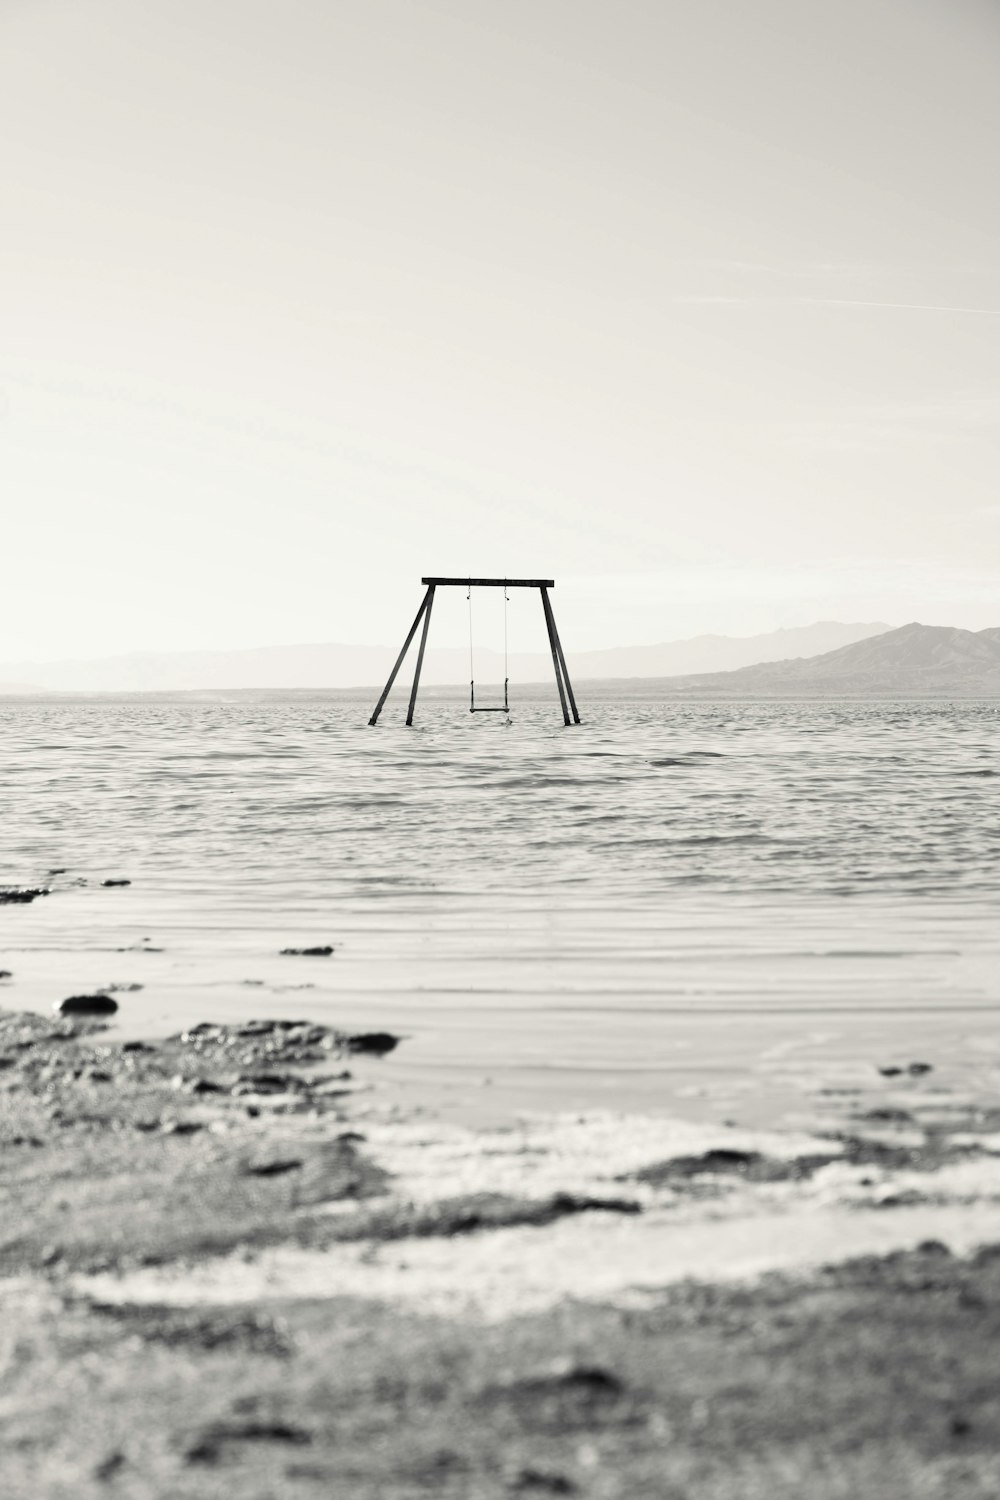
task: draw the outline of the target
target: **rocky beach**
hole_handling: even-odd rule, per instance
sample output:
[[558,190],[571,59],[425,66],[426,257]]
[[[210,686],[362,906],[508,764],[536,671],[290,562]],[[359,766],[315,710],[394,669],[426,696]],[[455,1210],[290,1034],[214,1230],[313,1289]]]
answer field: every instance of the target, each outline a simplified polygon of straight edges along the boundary
[[356,1075],[393,1037],[353,1036],[303,1019],[200,1026],[156,1042],[118,1041],[102,1022],[0,1012],[0,1276],[4,1494],[16,1497],[359,1497],[565,1495],[723,1500],[750,1497],[993,1497],[1000,1439],[994,1344],[1000,1324],[1000,1226],[1000,1109],[940,1085],[926,1061],[873,1068],[868,1089],[818,1098],[812,1130],[760,1132],[616,1115],[530,1116],[491,1130],[464,1130],[407,1108]]

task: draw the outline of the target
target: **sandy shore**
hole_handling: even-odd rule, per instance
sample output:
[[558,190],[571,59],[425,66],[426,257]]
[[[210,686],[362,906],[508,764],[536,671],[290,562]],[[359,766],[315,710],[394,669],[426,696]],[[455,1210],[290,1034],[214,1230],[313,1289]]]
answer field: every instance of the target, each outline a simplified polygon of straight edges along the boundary
[[553,1495],[683,1497],[687,1499],[996,1496],[1000,1417],[994,1350],[1000,1315],[1000,1165],[1000,1106],[944,1086],[927,1061],[906,1059],[859,1090],[830,1090],[793,1131],[603,1112],[534,1115],[478,1131],[400,1105],[358,1077],[357,1041],[326,1026],[290,1021],[200,1027],[156,1043],[114,1040],[89,1024],[0,1012],[0,1367],[3,1371],[3,1494],[18,1497],[361,1497]]

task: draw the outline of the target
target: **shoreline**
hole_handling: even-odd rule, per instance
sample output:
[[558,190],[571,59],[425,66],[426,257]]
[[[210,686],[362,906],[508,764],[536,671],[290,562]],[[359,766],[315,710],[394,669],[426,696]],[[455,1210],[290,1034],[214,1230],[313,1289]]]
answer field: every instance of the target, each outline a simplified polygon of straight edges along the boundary
[[0,1277],[8,1420],[6,1493],[196,1497],[344,1494],[376,1497],[536,1494],[839,1497],[857,1493],[992,1496],[1000,1423],[987,1369],[1000,1308],[1000,1254],[976,1247],[1000,1243],[1000,1108],[942,1090],[929,1068],[884,1079],[886,1103],[864,1112],[838,1096],[801,1129],[763,1130],[599,1111],[525,1116],[517,1124],[474,1131],[390,1100],[359,1081],[349,1038],[327,1026],[285,1020],[202,1027],[157,1043],[113,1040],[101,1027],[0,1011],[0,1130],[5,1198]]

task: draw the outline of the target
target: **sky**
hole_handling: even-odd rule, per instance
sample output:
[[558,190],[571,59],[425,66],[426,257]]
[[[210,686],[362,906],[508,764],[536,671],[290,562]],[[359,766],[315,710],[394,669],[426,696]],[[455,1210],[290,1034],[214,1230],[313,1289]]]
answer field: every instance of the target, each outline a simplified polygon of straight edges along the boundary
[[[825,618],[1000,626],[1000,86],[1000,5],[990,0],[325,0],[0,0],[0,661],[323,641],[396,643],[417,608],[421,574],[549,576],[567,650],[661,641],[712,631],[743,635]],[[511,607],[511,647],[544,649],[541,614],[532,595]],[[465,640],[465,601],[457,593],[435,606],[435,644]],[[500,645],[497,608],[483,606],[484,645]]]

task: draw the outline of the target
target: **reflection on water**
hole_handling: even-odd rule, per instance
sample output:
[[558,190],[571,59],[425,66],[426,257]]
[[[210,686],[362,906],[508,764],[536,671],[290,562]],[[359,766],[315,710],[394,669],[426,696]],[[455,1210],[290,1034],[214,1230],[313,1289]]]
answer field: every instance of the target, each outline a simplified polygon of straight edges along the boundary
[[[397,1069],[515,1073],[525,1103],[565,1087],[677,1089],[685,1068],[699,1086],[787,1046],[848,1052],[860,1026],[881,1046],[886,1015],[940,1015],[954,1038],[961,1014],[986,1050],[998,988],[997,894],[1000,889],[1000,710],[991,704],[587,704],[584,726],[565,731],[548,704],[516,711],[513,724],[470,716],[457,704],[428,703],[411,731],[387,717],[370,730],[367,701],[261,698],[229,702],[128,700],[2,704],[0,884],[52,884],[52,897],[0,910],[7,1003],[47,1005],[84,984],[143,983],[122,1005],[125,1025],[151,1031],[198,1019],[285,1011],[404,1027],[412,1036]],[[338,946],[330,961],[279,958],[279,948],[312,940]],[[835,1039],[809,1044],[791,1016],[826,1017]],[[128,889],[103,889],[107,877],[129,877]]]

